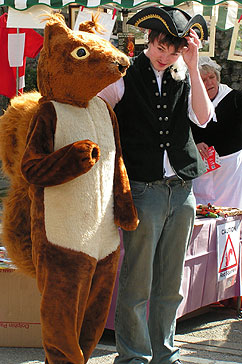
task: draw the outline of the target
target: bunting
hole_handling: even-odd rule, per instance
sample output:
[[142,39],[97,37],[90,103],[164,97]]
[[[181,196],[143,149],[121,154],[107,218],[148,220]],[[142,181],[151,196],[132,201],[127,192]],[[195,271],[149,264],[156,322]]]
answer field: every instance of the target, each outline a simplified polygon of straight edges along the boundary
[[216,18],[216,27],[222,30],[229,29],[233,27],[238,16],[238,12],[241,13],[242,5],[242,0],[229,1],[217,0],[198,0],[194,1],[178,0],[117,0],[113,1],[107,0],[75,0],[77,1],[69,0],[0,0],[0,6],[7,6],[20,11],[28,9],[35,5],[46,5],[51,8],[56,9],[60,9],[66,6],[75,4],[90,8],[95,8],[106,5],[111,5],[118,10],[127,9],[140,8],[143,6],[147,6],[150,4],[154,5],[179,7],[185,4],[189,7],[193,7],[196,13],[200,13],[204,15],[211,14],[212,10]]
[[[34,5],[40,5],[38,4],[46,5],[50,7],[55,9],[64,7],[71,4],[79,4],[86,7],[96,7],[108,4],[112,4],[117,7],[130,9],[142,4],[144,5],[147,3],[158,4],[164,6],[177,6],[187,1],[185,0],[151,0],[153,1],[145,0],[117,0],[113,1],[107,0],[80,0],[76,1],[66,0],[0,0],[0,6],[9,6],[17,10],[25,10],[29,8]],[[226,4],[235,3],[242,4],[242,0],[230,1],[226,2],[222,0],[197,0],[196,2],[204,6],[209,6],[209,7],[221,4]]]

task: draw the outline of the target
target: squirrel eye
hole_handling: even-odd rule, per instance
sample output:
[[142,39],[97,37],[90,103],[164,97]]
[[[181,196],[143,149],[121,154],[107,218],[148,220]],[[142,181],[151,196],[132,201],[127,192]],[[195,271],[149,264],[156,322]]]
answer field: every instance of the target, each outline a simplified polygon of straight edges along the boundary
[[82,46],[80,47],[78,47],[71,52],[71,55],[75,58],[79,60],[79,59],[83,59],[87,58],[90,54],[86,48]]

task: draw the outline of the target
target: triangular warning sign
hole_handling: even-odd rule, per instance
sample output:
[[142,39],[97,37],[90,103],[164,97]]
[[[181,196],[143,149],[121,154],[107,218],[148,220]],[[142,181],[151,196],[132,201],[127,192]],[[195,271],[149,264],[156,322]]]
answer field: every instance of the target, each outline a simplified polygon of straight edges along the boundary
[[225,271],[234,267],[238,264],[235,252],[234,247],[229,234],[228,233],[228,237],[225,246],[221,262],[219,269],[219,273]]

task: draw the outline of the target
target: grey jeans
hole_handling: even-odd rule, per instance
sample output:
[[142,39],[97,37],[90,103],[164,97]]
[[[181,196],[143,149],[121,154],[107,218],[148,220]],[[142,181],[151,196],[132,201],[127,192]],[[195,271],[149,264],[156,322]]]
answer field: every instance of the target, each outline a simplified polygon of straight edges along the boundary
[[[118,355],[115,360],[115,364],[131,364],[140,363],[165,364],[172,363],[179,358],[178,349],[174,347],[174,338],[176,322],[176,311],[182,299],[180,289],[186,249],[191,237],[195,214],[195,199],[193,194],[191,181],[185,182],[178,179],[157,181],[148,183],[131,181],[132,194],[138,213],[140,223],[136,231],[129,232],[123,231],[123,239],[125,252],[119,280],[119,287],[115,322],[116,342]],[[149,318],[147,321],[147,306],[149,300]]]

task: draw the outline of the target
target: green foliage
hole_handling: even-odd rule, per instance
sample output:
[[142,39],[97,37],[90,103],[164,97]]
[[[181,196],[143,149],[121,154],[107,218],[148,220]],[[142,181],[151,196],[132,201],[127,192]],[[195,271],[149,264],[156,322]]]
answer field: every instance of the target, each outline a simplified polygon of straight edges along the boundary
[[37,90],[37,68],[31,64],[26,64],[25,77],[25,86],[24,90],[25,92],[28,91]]

